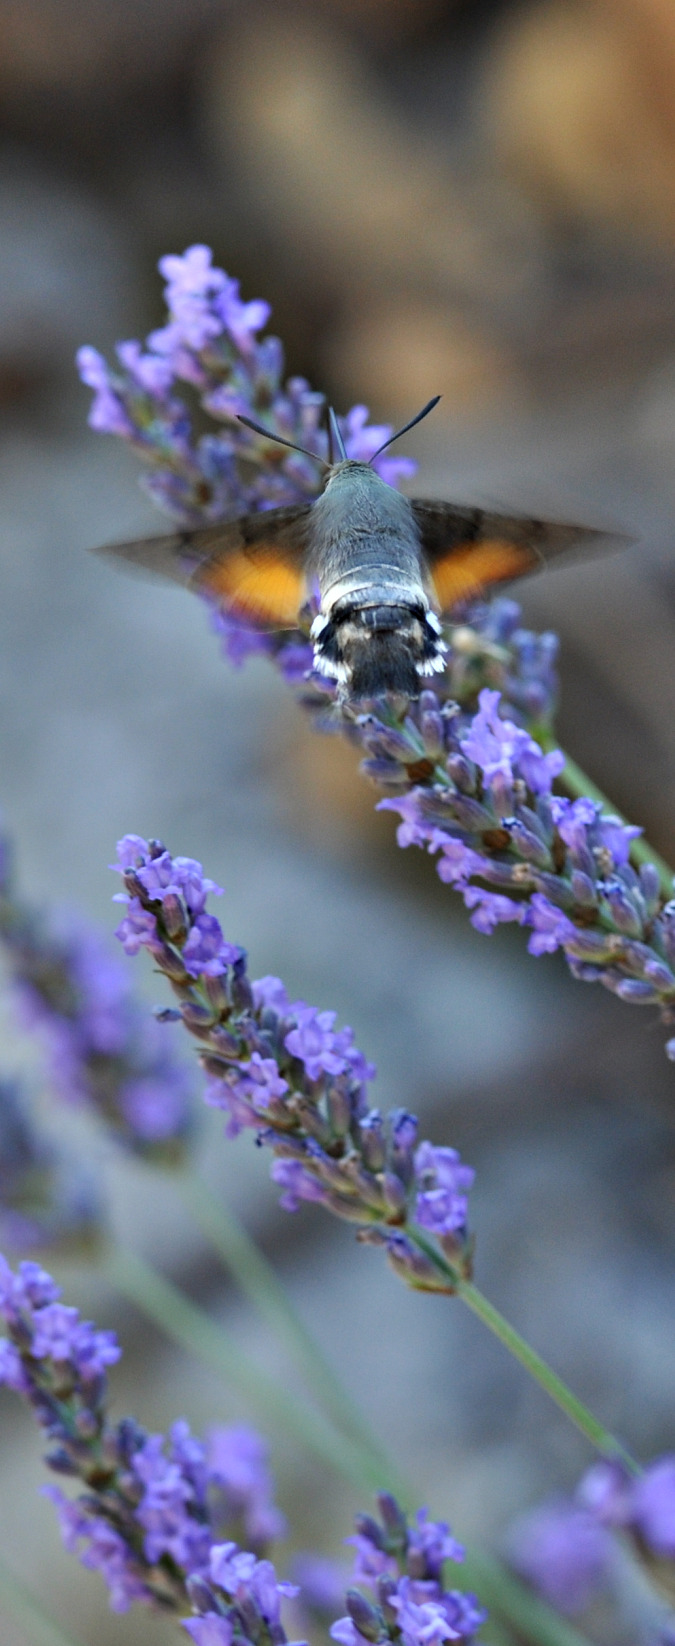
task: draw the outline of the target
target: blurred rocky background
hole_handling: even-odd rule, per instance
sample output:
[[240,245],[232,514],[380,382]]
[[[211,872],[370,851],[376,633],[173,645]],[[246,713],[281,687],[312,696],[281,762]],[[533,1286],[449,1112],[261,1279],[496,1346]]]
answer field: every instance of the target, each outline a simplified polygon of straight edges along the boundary
[[[292,994],[338,1009],[381,1070],[380,1101],[415,1107],[435,1141],[453,1142],[477,1167],[478,1282],[604,1419],[644,1457],[675,1445],[673,1293],[675,1242],[675,1077],[649,1016],[570,981],[558,959],[529,960],[517,931],[480,938],[420,854],[401,853],[345,745],[315,736],[262,661],[237,674],[222,663],[200,607],[177,592],[131,582],[86,555],[88,546],[155,526],[129,454],[86,430],[87,399],[72,370],[75,345],[140,335],[162,319],[156,257],[206,240],[249,297],[267,296],[293,372],[303,372],[342,408],[363,398],[377,417],[400,418],[440,391],[441,409],[409,442],[421,464],[414,490],[615,524],[638,540],[615,558],[556,571],[523,592],[527,621],[562,633],[562,742],[672,862],[675,855],[675,21],[671,0],[306,0],[0,0],[0,485],[2,806],[17,840],[22,887],[35,899],[75,904],[113,928],[107,862],[122,831],[162,834],[173,851],[199,856],[226,888],[225,928],[250,948],[254,972],[282,972]],[[583,1443],[458,1304],[407,1295],[378,1258],[310,1208],[293,1220],[277,1211],[264,1162],[245,1139],[227,1146],[205,1122],[204,1167],[266,1245],[311,1325],[385,1442],[459,1534],[498,1548],[510,1515],[548,1491],[571,1484],[588,1457]],[[100,1582],[61,1552],[31,1424],[1,1396],[0,1541],[7,1561],[86,1642],[170,1642],[175,1627],[142,1614],[110,1616]],[[182,1413],[196,1426],[256,1412],[148,1330],[83,1264],[63,1270],[70,1298],[121,1331],[127,1353],[112,1383],[121,1408],[155,1429]],[[169,1184],[120,1163],[107,1167],[116,1229],[168,1269],[281,1378],[289,1368],[201,1247]],[[337,1553],[357,1502],[275,1435],[272,1450],[295,1541]],[[31,1060],[6,1013],[2,1074]],[[32,1646],[0,1601],[2,1646]]]

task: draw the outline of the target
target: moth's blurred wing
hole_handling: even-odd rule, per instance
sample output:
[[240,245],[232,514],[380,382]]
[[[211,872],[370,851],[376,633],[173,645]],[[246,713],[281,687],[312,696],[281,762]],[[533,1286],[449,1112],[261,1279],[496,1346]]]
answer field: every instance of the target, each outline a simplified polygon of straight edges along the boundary
[[303,504],[241,516],[231,521],[191,531],[107,546],[98,552],[121,559],[204,592],[232,612],[255,625],[267,628],[295,628],[305,595],[305,567],[307,520],[311,506]]
[[420,534],[423,556],[442,612],[450,611],[455,605],[541,568],[559,556],[574,551],[585,554],[622,541],[620,534],[589,528],[501,514],[479,508],[413,499],[412,508]]

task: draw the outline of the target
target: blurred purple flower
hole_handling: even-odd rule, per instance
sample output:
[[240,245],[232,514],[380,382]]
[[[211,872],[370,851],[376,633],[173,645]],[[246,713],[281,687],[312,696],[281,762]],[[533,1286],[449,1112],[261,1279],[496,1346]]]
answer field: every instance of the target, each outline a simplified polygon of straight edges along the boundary
[[[133,993],[125,966],[96,928],[73,915],[48,922],[27,908],[15,893],[7,865],[0,881],[0,938],[8,959],[12,986],[23,1024],[36,1033],[45,1049],[52,1089],[66,1101],[88,1105],[122,1142],[141,1153],[177,1151],[186,1139],[192,1120],[192,1097],[188,1068],[175,1054],[172,1027],[152,1019]],[[127,901],[118,934],[128,954],[157,942],[156,918],[135,897]],[[64,1172],[57,1186],[64,1213],[70,1201],[73,1219],[93,1222],[99,1211],[84,1174],[75,1175],[55,1161],[53,1171]],[[213,888],[213,882],[196,881],[195,873],[201,866],[183,861],[181,885],[193,902]],[[135,863],[145,842],[130,836],[122,848],[126,861]],[[0,1111],[0,1200],[2,1195],[2,1116]]]
[[509,1536],[509,1555],[513,1567],[559,1611],[566,1615],[574,1616],[585,1608],[606,1583],[611,1563],[612,1546],[609,1535],[587,1510],[561,1498],[520,1515],[512,1526]]
[[206,1458],[210,1482],[223,1493],[224,1512],[228,1519],[242,1521],[246,1540],[256,1546],[284,1537],[286,1530],[285,1518],[273,1502],[274,1485],[269,1466],[269,1449],[258,1432],[247,1425],[213,1428],[206,1436]]
[[662,1457],[648,1467],[643,1474],[633,1482],[630,1497],[631,1522],[651,1550],[660,1558],[675,1560],[675,1454]]

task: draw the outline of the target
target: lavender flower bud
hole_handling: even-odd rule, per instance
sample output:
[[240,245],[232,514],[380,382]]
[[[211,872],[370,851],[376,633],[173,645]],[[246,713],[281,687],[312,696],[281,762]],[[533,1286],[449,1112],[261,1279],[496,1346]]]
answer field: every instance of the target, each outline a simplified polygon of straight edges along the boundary
[[375,1173],[379,1172],[384,1168],[386,1157],[386,1143],[382,1118],[379,1110],[370,1110],[366,1116],[359,1122],[359,1144],[364,1165],[368,1171]]
[[377,1500],[383,1525],[387,1535],[387,1547],[404,1552],[407,1546],[408,1532],[406,1517],[392,1494],[384,1491],[377,1494]]
[[611,912],[612,918],[618,930],[633,938],[640,938],[642,934],[642,921],[633,901],[626,890],[617,879],[605,883],[603,893]]
[[387,1257],[395,1272],[415,1289],[432,1291],[452,1295],[455,1289],[446,1277],[441,1277],[438,1270],[428,1258],[412,1244],[406,1235],[398,1231],[392,1231],[387,1238]]
[[514,807],[514,795],[512,777],[510,771],[498,766],[492,772],[489,783],[490,793],[496,814],[500,820],[510,820],[512,816]]
[[348,1589],[346,1595],[346,1604],[348,1612],[360,1634],[367,1640],[374,1642],[380,1641],[382,1634],[382,1627],[380,1618],[376,1609],[355,1589]]
[[400,1179],[395,1173],[385,1172],[382,1176],[382,1189],[387,1218],[389,1222],[401,1222],[405,1220],[406,1204],[406,1191]]
[[[462,827],[471,833],[480,835],[491,831],[495,828],[496,818],[485,806],[465,795],[454,795],[450,802],[452,818]],[[437,820],[442,823],[448,817],[437,802],[443,798],[438,795],[436,807]],[[421,810],[429,816],[431,808],[422,802]]]
[[180,898],[174,892],[168,892],[162,900],[162,917],[168,935],[171,940],[182,943],[187,934],[187,929],[185,911]]
[[202,1577],[191,1575],[186,1579],[186,1594],[190,1605],[195,1612],[203,1615],[216,1612],[217,1600],[215,1590]]
[[578,869],[574,869],[571,876],[571,885],[574,902],[582,907],[592,908],[597,906],[597,891],[594,883],[589,876]]
[[474,796],[476,787],[475,768],[461,753],[453,752],[447,757],[446,768],[450,778],[460,792],[469,796]]
[[521,857],[541,869],[547,870],[552,868],[552,861],[550,852],[539,836],[525,826],[517,816],[504,823],[508,828],[511,841]]
[[356,1531],[359,1537],[372,1544],[375,1549],[380,1550],[384,1548],[384,1537],[380,1527],[373,1517],[368,1514],[360,1513],[355,1516],[354,1523]]
[[409,730],[402,731],[387,726],[373,716],[363,716],[358,718],[362,731],[362,742],[368,752],[376,757],[405,763],[412,758],[419,758],[420,748],[412,744]]
[[393,761],[381,757],[367,759],[361,762],[360,770],[377,785],[388,792],[407,789],[409,781],[405,767]]
[[402,1108],[393,1111],[390,1117],[391,1153],[391,1165],[401,1183],[407,1188],[411,1185],[415,1174],[414,1151],[417,1141],[419,1127],[418,1118]]
[[215,1014],[227,1013],[229,1009],[229,1001],[225,979],[223,974],[205,976],[204,983],[206,993]]
[[426,754],[435,762],[441,758],[444,752],[444,724],[443,719],[437,707],[420,713],[420,729]]
[[338,1138],[343,1139],[347,1137],[352,1121],[352,1105],[349,1097],[341,1085],[333,1081],[328,1090],[326,1096],[326,1106],[329,1125],[329,1134],[332,1140]]

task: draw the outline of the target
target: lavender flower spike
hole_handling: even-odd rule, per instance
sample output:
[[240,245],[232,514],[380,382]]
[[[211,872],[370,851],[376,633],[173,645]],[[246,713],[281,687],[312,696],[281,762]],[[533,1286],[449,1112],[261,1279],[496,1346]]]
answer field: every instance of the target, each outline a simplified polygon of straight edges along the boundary
[[[178,1616],[195,1646],[289,1646],[281,1618],[281,1601],[298,1594],[297,1585],[279,1581],[265,1550],[269,1537],[283,1531],[283,1521],[273,1503],[265,1446],[252,1429],[214,1430],[204,1447],[182,1419],[174,1423],[168,1437],[148,1434],[131,1418],[112,1425],[107,1414],[107,1371],[122,1353],[113,1333],[99,1330],[60,1300],[60,1291],[50,1275],[33,1262],[22,1262],[15,1273],[0,1255],[0,1310],[8,1335],[0,1341],[0,1382],[27,1400],[48,1440],[47,1465],[58,1474],[78,1480],[86,1490],[73,1500],[54,1485],[44,1488],[58,1511],[65,1547],[105,1579],[112,1609],[123,1613],[136,1601]],[[422,1646],[429,1639],[470,1641],[485,1616],[472,1596],[442,1589],[443,1561],[462,1559],[463,1552],[443,1523],[430,1522],[423,1509],[412,1528],[391,1497],[380,1495],[381,1525],[364,1515],[357,1523],[358,1570],[375,1589],[377,1609],[354,1590],[346,1597],[350,1615],[333,1626],[334,1639],[351,1641],[365,1614],[378,1618],[378,1632],[367,1639],[396,1640],[401,1629],[407,1646]],[[243,1549],[233,1538],[242,1531],[251,1544]]]
[[[630,863],[630,848],[640,830],[604,813],[597,804],[584,798],[573,800],[553,795],[553,784],[565,761],[560,751],[545,752],[521,725],[502,714],[501,693],[484,688],[480,691],[478,712],[470,717],[427,690],[399,726],[383,712],[360,717],[358,724],[368,758],[364,769],[392,791],[379,807],[399,813],[398,844],[421,846],[436,857],[439,877],[462,895],[474,926],[485,934],[507,920],[528,930],[530,952],[537,957],[561,949],[574,976],[585,982],[598,981],[625,1001],[658,1007],[665,1024],[675,1023],[675,901],[662,898],[657,870],[647,863],[637,870]],[[666,1047],[669,1056],[675,1056],[675,1038]]]
[[383,1493],[379,1497],[380,1521],[368,1516],[357,1516],[357,1536],[351,1540],[357,1548],[355,1579],[371,1591],[367,1598],[358,1588],[347,1591],[347,1614],[331,1627],[330,1636],[342,1646],[365,1646],[365,1642],[403,1642],[403,1646],[428,1646],[428,1642],[471,1641],[487,1616],[473,1596],[456,1589],[446,1590],[443,1585],[443,1568],[445,1560],[462,1561],[465,1552],[450,1535],[447,1524],[428,1521],[425,1509],[419,1512],[416,1525],[411,1526],[393,1497]]
[[[241,300],[238,282],[213,265],[210,248],[195,244],[182,255],[163,256],[158,267],[166,281],[167,322],[149,335],[144,346],[134,340],[117,345],[118,364],[112,369],[95,349],[85,345],[76,356],[80,377],[94,394],[89,420],[91,428],[126,439],[150,469],[145,486],[158,504],[187,526],[198,526],[227,516],[312,499],[321,487],[321,466],[310,457],[277,449],[274,463],[269,462],[269,442],[237,421],[238,414],[248,415],[283,438],[326,460],[328,453],[324,397],[298,376],[285,381],[282,343],[273,336],[258,337],[270,316],[267,302]],[[369,425],[367,407],[354,406],[340,424],[349,457],[368,461],[393,431],[389,426]],[[411,460],[385,452],[373,462],[380,475],[392,485],[415,471]],[[196,437],[184,389],[200,404],[200,422],[210,419],[209,431]]]
[[[85,1493],[70,1499],[56,1485],[44,1488],[58,1511],[65,1547],[105,1578],[113,1611],[126,1611],[134,1601],[185,1615],[191,1609],[193,1584],[205,1584],[213,1571],[213,1556],[224,1538],[245,1535],[252,1551],[240,1557],[249,1563],[256,1593],[263,1592],[260,1576],[273,1571],[265,1557],[269,1538],[283,1530],[283,1520],[273,1503],[265,1446],[253,1430],[213,1430],[206,1446],[192,1435],[186,1421],[175,1421],[168,1437],[148,1434],[130,1418],[113,1425],[107,1417],[107,1371],[121,1356],[115,1335],[82,1320],[77,1310],[61,1303],[59,1287],[36,1263],[22,1262],[15,1273],[0,1256],[0,1309],[8,1334],[0,1343],[0,1382],[27,1399],[47,1439],[46,1463],[56,1474],[80,1481]],[[217,1611],[224,1597],[216,1595],[213,1605]]]
[[394,1269],[413,1287],[448,1292],[454,1289],[453,1275],[469,1276],[472,1246],[467,1231],[468,1193],[475,1175],[453,1150],[417,1140],[417,1117],[399,1109],[385,1117],[368,1105],[367,1089],[376,1072],[354,1045],[351,1029],[336,1027],[335,1012],[319,1010],[303,1001],[290,1002],[280,978],[248,979],[245,952],[226,940],[217,919],[204,910],[205,897],[212,885],[193,864],[188,897],[180,885],[182,859],[172,858],[163,845],[129,834],[117,846],[125,892],[117,895],[127,911],[116,933],[128,951],[147,947],[157,968],[165,972],[177,1002],[177,1012],[201,1047],[201,1059],[209,1079],[205,1101],[225,1113],[230,1138],[249,1127],[274,1154],[271,1175],[282,1191],[281,1205],[291,1212],[308,1200],[359,1226],[361,1238],[384,1245]]

